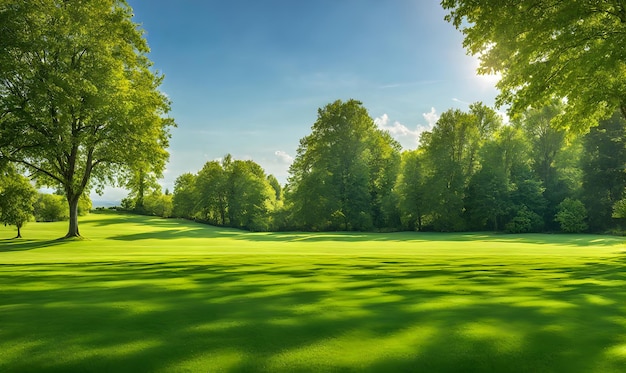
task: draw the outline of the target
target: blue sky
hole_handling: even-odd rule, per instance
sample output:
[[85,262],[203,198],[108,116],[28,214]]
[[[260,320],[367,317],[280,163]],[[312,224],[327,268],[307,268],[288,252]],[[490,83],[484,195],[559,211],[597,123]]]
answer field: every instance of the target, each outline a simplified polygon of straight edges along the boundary
[[[284,183],[288,176],[287,170],[301,138],[309,134],[319,108],[338,99],[356,99],[361,101],[379,126],[388,130],[407,149],[415,149],[420,132],[430,129],[440,113],[451,108],[467,109],[469,103],[479,101],[492,106],[496,94],[494,77],[480,77],[475,74],[478,59],[465,55],[461,33],[443,19],[445,14],[437,0],[189,0],[127,0],[135,15],[134,20],[145,30],[155,68],[166,76],[161,88],[172,100],[172,115],[179,126],[172,131],[169,163],[161,184],[172,191],[176,177],[185,172],[195,173],[208,161],[220,158],[229,153],[238,159],[252,159]],[[103,196],[91,196],[95,200],[118,200],[126,195],[124,190],[109,188]]]

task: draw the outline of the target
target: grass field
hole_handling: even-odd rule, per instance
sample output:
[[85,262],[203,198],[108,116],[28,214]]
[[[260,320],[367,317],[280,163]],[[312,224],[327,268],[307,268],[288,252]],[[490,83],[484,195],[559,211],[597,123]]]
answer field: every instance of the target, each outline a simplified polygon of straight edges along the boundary
[[[516,235],[403,233],[381,234],[341,233],[249,233],[174,220],[102,213],[82,218],[80,231],[88,240],[67,242],[54,240],[65,233],[67,223],[29,223],[23,230],[23,240],[0,239],[0,372],[98,371],[203,372],[324,372],[328,371],[423,372],[626,372],[626,248],[622,237],[583,235]],[[15,236],[14,229],[1,227],[0,238]]]

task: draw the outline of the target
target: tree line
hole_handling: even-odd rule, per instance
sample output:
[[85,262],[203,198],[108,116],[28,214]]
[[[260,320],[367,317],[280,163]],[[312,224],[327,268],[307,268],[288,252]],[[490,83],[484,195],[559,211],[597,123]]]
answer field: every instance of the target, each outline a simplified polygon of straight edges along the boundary
[[[168,116],[171,101],[159,89],[164,76],[153,70],[142,28],[132,21],[132,8],[123,0],[106,0],[76,4],[58,0],[25,1],[11,0],[0,3],[0,171],[5,175],[4,163],[10,163],[40,184],[61,189],[69,209],[68,237],[79,237],[78,212],[80,198],[91,190],[127,182],[136,195],[127,201],[136,210],[151,214],[181,216],[215,224],[252,229],[362,230],[415,229],[445,231],[475,229],[518,232],[537,231],[604,231],[616,228],[616,218],[625,218],[623,121],[626,116],[626,94],[623,39],[626,9],[620,1],[567,3],[561,1],[521,2],[441,0],[446,19],[464,34],[463,46],[480,60],[479,73],[499,73],[497,106],[510,105],[511,124],[503,125],[490,109],[476,103],[468,111],[450,110],[444,113],[433,130],[422,134],[418,150],[402,152],[396,142],[375,127],[366,110],[357,101],[335,102],[321,109],[311,134],[302,139],[284,191],[255,162],[231,160],[209,165],[207,171],[180,176],[172,195],[150,187],[150,178],[160,177],[168,158],[167,148],[174,120]],[[3,221],[24,221],[21,213],[30,206],[30,196],[12,204],[6,202],[18,195],[30,195],[24,178],[5,178],[0,188]]]
[[150,200],[148,213],[192,219],[215,225],[257,230],[302,230],[321,231],[334,230],[381,231],[406,230],[433,231],[497,231],[517,233],[530,232],[610,232],[620,228],[620,218],[624,216],[626,177],[625,123],[618,112],[583,134],[565,131],[553,123],[562,112],[563,102],[553,101],[544,107],[529,109],[506,124],[494,110],[480,103],[471,104],[468,110],[450,109],[442,114],[432,130],[421,133],[418,149],[402,151],[400,145],[385,131],[378,128],[361,103],[355,100],[333,102],[318,110],[318,116],[309,135],[301,139],[295,159],[289,170],[288,182],[283,189],[274,176],[266,174],[260,165],[250,160],[235,160],[229,155],[222,160],[207,162],[197,174],[186,173],[178,177],[172,194],[162,195],[155,183],[133,183],[144,186],[145,197],[139,198],[136,189],[129,197],[130,201]]

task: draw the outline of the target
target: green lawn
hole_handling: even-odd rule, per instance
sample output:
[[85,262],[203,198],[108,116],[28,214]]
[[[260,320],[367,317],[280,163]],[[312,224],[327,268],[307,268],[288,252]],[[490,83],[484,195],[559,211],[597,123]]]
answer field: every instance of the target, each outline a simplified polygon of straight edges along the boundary
[[16,234],[12,227],[0,227],[0,372],[94,371],[217,372],[261,371],[266,372],[370,371],[383,372],[626,372],[626,248],[622,237],[582,235],[519,235],[403,233],[381,234],[343,233],[249,233],[174,220],[111,214],[93,214],[81,220],[81,232],[89,240],[64,242],[54,240],[65,233],[67,223],[29,223],[23,228],[23,240],[2,239]]

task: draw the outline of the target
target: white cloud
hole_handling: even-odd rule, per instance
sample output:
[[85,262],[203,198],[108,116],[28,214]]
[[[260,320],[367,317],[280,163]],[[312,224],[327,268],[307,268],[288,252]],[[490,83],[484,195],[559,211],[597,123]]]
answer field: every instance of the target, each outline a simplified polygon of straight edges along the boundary
[[275,154],[281,162],[285,163],[286,164],[291,164],[294,160],[294,158],[284,151],[279,150],[275,152]]
[[386,131],[404,147],[402,148],[415,148],[420,134],[419,128],[412,130],[403,124],[395,120],[391,125],[388,115],[386,113],[381,116],[374,119],[374,123],[376,124],[379,129]]
[[433,107],[432,106],[430,112],[422,114],[427,123],[427,128],[419,132],[429,131],[433,129],[436,123],[439,119],[439,115],[436,112],[435,108]]
[[417,147],[420,137],[423,132],[432,130],[439,119],[439,116],[436,112],[435,108],[431,108],[430,112],[422,114],[426,124],[417,124],[414,130],[395,120],[392,125],[389,117],[386,113],[374,119],[374,122],[378,128],[389,132],[392,137],[402,145],[404,149],[414,149]]
[[457,98],[452,98],[452,101],[466,105],[468,105],[469,107],[470,103],[465,101],[464,101]]
[[389,116],[385,113],[380,117],[374,119],[375,124],[381,129],[389,132],[392,136],[397,137],[395,136],[404,137],[413,137],[417,135],[417,131],[413,131],[404,125],[397,121],[395,121],[392,126],[389,123]]

